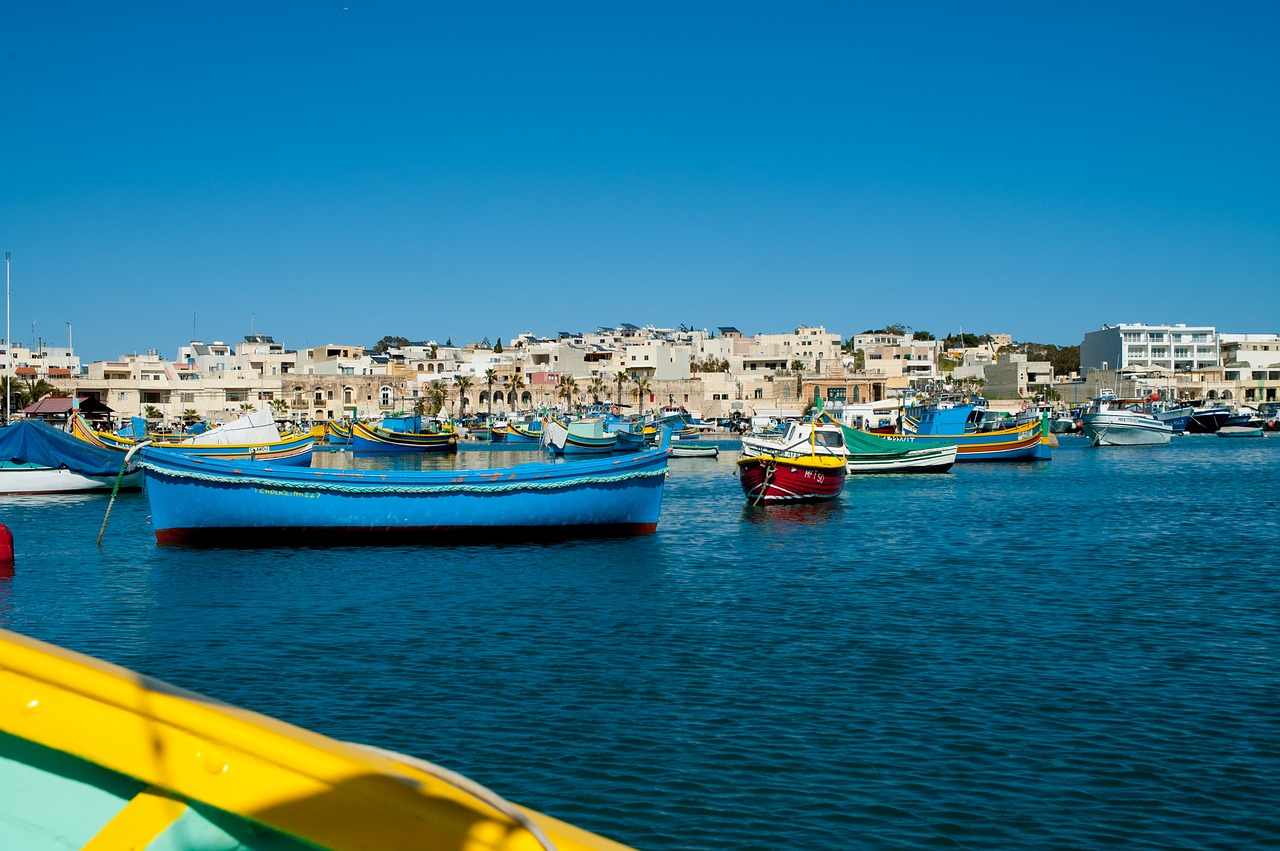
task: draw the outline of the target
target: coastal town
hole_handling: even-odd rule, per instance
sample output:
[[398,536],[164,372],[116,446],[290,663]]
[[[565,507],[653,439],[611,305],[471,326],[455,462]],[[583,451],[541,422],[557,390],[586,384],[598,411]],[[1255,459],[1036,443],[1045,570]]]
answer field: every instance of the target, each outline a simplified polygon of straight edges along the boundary
[[844,337],[820,325],[749,335],[729,325],[711,330],[623,324],[590,332],[522,333],[509,339],[461,344],[387,337],[371,346],[352,343],[295,348],[262,334],[248,334],[239,342],[189,340],[168,359],[157,349],[84,364],[70,346],[5,344],[0,362],[10,390],[6,416],[65,417],[73,399],[111,424],[142,416],[164,429],[202,421],[214,426],[256,410],[270,410],[278,421],[298,423],[364,419],[417,409],[447,417],[604,405],[633,411],[665,405],[681,406],[710,421],[796,416],[815,398],[833,409],[966,387],[1007,408],[1040,401],[1065,407],[1081,404],[1107,388],[1134,395],[1157,393],[1168,399],[1256,405],[1276,401],[1280,390],[1280,334],[1232,333],[1201,325],[1114,324],[1084,333],[1077,351],[1065,350],[1055,362],[1043,358],[1044,347],[1016,342],[1010,334],[958,334],[941,339],[897,324]]

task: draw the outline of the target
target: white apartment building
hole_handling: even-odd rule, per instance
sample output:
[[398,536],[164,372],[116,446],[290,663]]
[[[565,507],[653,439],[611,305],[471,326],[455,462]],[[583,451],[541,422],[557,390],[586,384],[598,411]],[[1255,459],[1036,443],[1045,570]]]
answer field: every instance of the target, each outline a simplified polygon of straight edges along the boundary
[[853,338],[854,351],[863,351],[863,368],[870,374],[884,377],[890,387],[901,388],[914,385],[919,386],[939,378],[938,359],[941,343],[936,340],[915,340],[906,334],[895,334],[887,332],[876,332],[868,334],[856,334]]
[[761,334],[748,338],[734,339],[734,355],[730,359],[732,371],[750,374],[754,372],[773,372],[791,368],[792,364],[798,361],[803,364],[803,372],[821,372],[831,366],[841,364],[841,335],[828,333],[823,326],[799,326],[792,334]]
[[1123,324],[1105,325],[1101,330],[1085,333],[1080,349],[1081,369],[1123,369],[1129,367],[1157,367],[1174,372],[1191,372],[1218,366],[1220,362],[1218,335],[1213,326]]
[[0,341],[0,375],[6,374],[11,359],[15,375],[19,377],[44,377],[50,374],[61,377],[80,374],[82,368],[80,359],[71,348],[50,346],[41,341],[37,345],[35,349],[28,348],[19,343],[15,343],[11,350],[7,342]]
[[1247,364],[1253,369],[1280,368],[1280,334],[1235,334],[1221,333],[1219,337],[1219,346],[1224,366],[1234,364]]

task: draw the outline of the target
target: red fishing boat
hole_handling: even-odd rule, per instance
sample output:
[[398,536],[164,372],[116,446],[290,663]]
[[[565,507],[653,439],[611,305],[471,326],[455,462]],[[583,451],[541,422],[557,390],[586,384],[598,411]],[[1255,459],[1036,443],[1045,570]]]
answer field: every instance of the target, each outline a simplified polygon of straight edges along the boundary
[[848,473],[843,456],[816,455],[787,458],[768,455],[751,455],[739,459],[737,463],[740,482],[747,499],[752,503],[785,503],[822,501],[837,498],[842,491]]

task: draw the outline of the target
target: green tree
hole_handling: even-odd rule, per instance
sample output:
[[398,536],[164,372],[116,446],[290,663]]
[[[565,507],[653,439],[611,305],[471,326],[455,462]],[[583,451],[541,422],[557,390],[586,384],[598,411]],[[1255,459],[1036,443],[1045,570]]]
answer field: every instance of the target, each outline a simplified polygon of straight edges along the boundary
[[59,398],[69,395],[66,391],[61,390],[46,380],[42,379],[24,379],[16,387],[18,395],[18,408],[25,408],[47,397]]
[[626,377],[625,372],[619,370],[615,376],[617,387],[617,391],[615,399],[617,405],[621,405],[622,403],[623,384]]
[[493,352],[496,354],[501,354],[503,351],[501,340],[499,339],[496,343],[493,348]]
[[445,383],[441,380],[437,379],[428,383],[424,396],[419,398],[418,402],[422,408],[421,412],[414,410],[417,415],[429,414],[437,417],[444,406],[448,393]]
[[491,368],[484,372],[484,377],[488,390],[488,413],[492,417],[492,410],[493,394],[492,389],[494,384],[497,380],[497,373],[495,369]]
[[287,415],[289,406],[286,400],[278,398],[270,400],[269,406],[277,419],[282,419]]
[[392,348],[400,348],[411,345],[410,339],[404,337],[387,335],[374,344],[373,349],[376,354],[384,354]]
[[454,382],[459,398],[459,416],[465,416],[466,400],[466,395],[469,391],[472,385],[472,376],[463,374],[456,377]]
[[201,420],[201,417],[196,409],[186,409],[181,413],[181,418],[184,425],[189,426]]
[[599,404],[601,400],[600,397],[604,389],[605,383],[602,377],[597,375],[592,377],[588,385],[587,392],[591,394],[594,404]]
[[566,375],[561,378],[560,386],[557,391],[557,395],[561,398],[565,399],[567,407],[573,409],[573,397],[577,389],[576,379],[571,375]]
[[163,416],[162,412],[156,407],[152,405],[146,405],[143,410],[143,415],[146,420],[160,420]]
[[640,415],[643,416],[645,396],[649,394],[651,387],[650,379],[646,376],[640,375],[636,375],[633,380],[634,385],[633,390],[638,402]]
[[517,409],[519,391],[525,387],[525,383],[522,375],[517,372],[507,377],[504,381],[504,386],[508,394],[508,402],[509,406],[513,411]]

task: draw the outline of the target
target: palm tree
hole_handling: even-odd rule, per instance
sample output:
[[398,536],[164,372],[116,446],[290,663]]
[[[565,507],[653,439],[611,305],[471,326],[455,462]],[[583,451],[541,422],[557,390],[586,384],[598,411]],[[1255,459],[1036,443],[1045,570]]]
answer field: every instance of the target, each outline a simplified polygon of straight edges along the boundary
[[565,399],[570,409],[572,409],[572,398],[577,389],[576,379],[571,375],[562,376],[560,386],[557,392],[559,397]]
[[181,415],[182,422],[186,425],[189,426],[199,421],[201,418],[200,414],[194,409],[185,409]]
[[283,399],[273,399],[269,404],[270,407],[277,416],[277,418],[284,418],[288,411],[288,403]]
[[615,402],[620,405],[622,400],[622,388],[625,378],[625,373],[620,369],[615,376],[617,387],[617,392],[615,398]]
[[592,395],[594,403],[599,404],[600,400],[600,395],[603,391],[604,387],[604,381],[598,374],[591,379],[588,385],[588,392]]
[[160,420],[163,416],[161,411],[156,407],[152,405],[146,405],[143,410],[143,415],[146,420]]
[[244,413],[248,413],[256,411],[256,407],[250,402],[246,401],[239,406],[239,410]]
[[459,399],[459,416],[465,416],[465,406],[466,402],[465,395],[469,390],[472,385],[472,377],[469,375],[460,375],[455,378],[455,384]]
[[493,394],[492,389],[494,384],[497,380],[497,373],[495,369],[491,368],[486,370],[484,376],[488,389],[488,413],[492,418],[492,408]]
[[25,379],[18,388],[19,402],[18,407],[22,408],[32,405],[46,397],[63,397],[70,395],[56,387],[46,380],[42,379]]
[[442,380],[437,379],[430,382],[428,385],[425,398],[431,414],[433,416],[437,415],[442,410],[447,394],[447,390]]
[[650,380],[647,376],[641,375],[636,375],[633,380],[634,384],[634,392],[637,398],[639,405],[639,413],[643,417],[644,409],[644,397],[649,393],[651,386]]
[[518,372],[505,379],[504,384],[508,392],[508,401],[513,412],[516,408],[516,400],[518,396],[518,392],[525,387],[524,379]]

